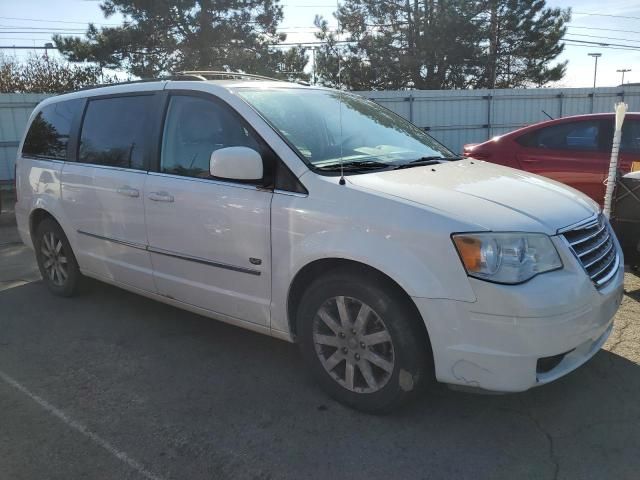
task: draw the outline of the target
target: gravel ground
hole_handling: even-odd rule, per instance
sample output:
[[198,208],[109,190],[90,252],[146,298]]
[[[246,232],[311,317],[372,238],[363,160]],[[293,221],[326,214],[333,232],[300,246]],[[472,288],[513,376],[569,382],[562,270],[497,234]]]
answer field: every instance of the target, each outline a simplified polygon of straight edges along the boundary
[[606,478],[637,479],[640,466],[640,278],[626,276],[626,294],[609,342],[586,366],[550,385],[515,395],[478,395],[451,391],[444,386],[436,386],[417,403],[393,415],[378,417],[356,413],[328,399],[307,376],[294,346],[157,303],[97,282],[87,281],[86,291],[74,300],[50,296],[40,280],[30,251],[16,242],[6,213],[0,221],[0,479],[184,479],[253,478],[261,479],[340,478],[599,479]]

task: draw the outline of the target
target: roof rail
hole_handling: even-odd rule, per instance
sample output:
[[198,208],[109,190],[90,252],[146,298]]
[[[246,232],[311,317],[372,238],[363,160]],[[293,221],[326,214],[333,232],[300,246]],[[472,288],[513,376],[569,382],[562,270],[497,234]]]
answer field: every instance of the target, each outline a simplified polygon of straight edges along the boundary
[[236,79],[259,80],[279,81],[284,83],[284,80],[258,75],[234,72],[216,71],[180,71],[167,76],[163,76],[156,78],[145,78],[112,83],[89,85],[84,86],[72,91],[81,91],[114,86],[170,80],[177,81],[203,81],[221,79]]
[[167,80],[163,78],[143,78],[145,79],[123,81],[121,82],[108,83],[100,84],[88,85],[72,90],[73,91],[81,91],[94,89],[99,88],[104,88],[114,86],[134,84],[161,81]]
[[[195,70],[193,71],[184,71],[176,72],[173,76],[180,77],[194,77],[191,79],[210,80],[233,79],[257,80],[284,81],[279,79],[260,75],[249,74],[237,72],[217,71],[207,71]],[[178,78],[183,80],[186,78]]]

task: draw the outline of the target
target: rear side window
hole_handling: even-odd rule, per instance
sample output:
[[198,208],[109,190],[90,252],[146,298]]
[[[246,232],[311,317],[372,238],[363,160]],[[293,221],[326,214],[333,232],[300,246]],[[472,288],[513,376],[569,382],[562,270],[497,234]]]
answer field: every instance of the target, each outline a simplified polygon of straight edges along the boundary
[[640,154],[640,120],[631,119],[626,121],[623,123],[620,149],[623,152]]
[[543,128],[528,133],[522,136],[517,139],[518,143],[526,147],[535,148],[559,150],[571,150],[594,151],[601,150],[601,142],[600,121],[597,120],[593,121],[585,121],[564,123]]
[[82,163],[94,164],[142,170],[146,169],[145,164],[145,158],[150,142],[152,119],[152,111],[154,96],[150,95],[115,97],[101,99],[89,100],[85,114],[81,134],[78,161]]
[[78,113],[82,103],[81,99],[62,101],[43,107],[31,123],[23,145],[22,156],[66,160],[67,156],[67,149],[73,120]]

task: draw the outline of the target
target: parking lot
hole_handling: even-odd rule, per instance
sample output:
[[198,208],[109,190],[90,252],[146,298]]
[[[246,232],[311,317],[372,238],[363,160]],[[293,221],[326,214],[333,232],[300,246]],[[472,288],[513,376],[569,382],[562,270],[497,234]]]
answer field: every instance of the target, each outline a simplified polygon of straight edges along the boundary
[[194,315],[91,280],[80,297],[65,299],[49,295],[39,278],[31,252],[18,242],[10,211],[0,216],[0,479],[144,478],[171,479],[252,478],[489,478],[493,479],[638,478],[640,455],[640,278],[627,274],[626,294],[609,342],[587,365],[553,384],[516,395],[479,395],[452,391],[442,385],[435,386],[414,405],[393,415],[378,417],[354,412],[328,399],[307,375],[293,345]]

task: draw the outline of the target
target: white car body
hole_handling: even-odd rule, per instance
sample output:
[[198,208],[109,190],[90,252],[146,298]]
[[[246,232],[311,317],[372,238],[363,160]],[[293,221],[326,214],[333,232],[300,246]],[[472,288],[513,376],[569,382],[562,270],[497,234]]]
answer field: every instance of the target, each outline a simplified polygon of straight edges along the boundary
[[[289,306],[291,287],[297,275],[312,264],[329,260],[358,262],[380,271],[403,289],[417,307],[430,338],[436,377],[441,382],[507,392],[522,391],[555,379],[578,367],[596,353],[608,336],[622,296],[623,264],[619,244],[613,239],[617,254],[615,270],[604,286],[597,289],[562,235],[563,230],[598,217],[598,206],[578,191],[528,173],[469,159],[434,166],[350,175],[342,186],[338,176],[317,175],[252,107],[236,94],[238,89],[259,84],[261,88],[283,88],[283,83],[246,81],[162,81],[100,88],[47,99],[32,113],[31,120],[46,105],[63,100],[134,92],[188,90],[213,95],[230,106],[249,123],[304,186],[308,193],[261,189],[228,182],[20,156],[17,161],[18,202],[15,210],[22,241],[31,246],[33,212],[48,212],[65,231],[83,274],[196,313],[289,341],[295,340]],[[550,235],[564,266],[517,285],[502,285],[468,277],[451,239],[452,233],[487,231],[530,232]],[[536,372],[538,359],[567,353],[549,372]],[[285,88],[307,89],[314,88],[284,83]]]

